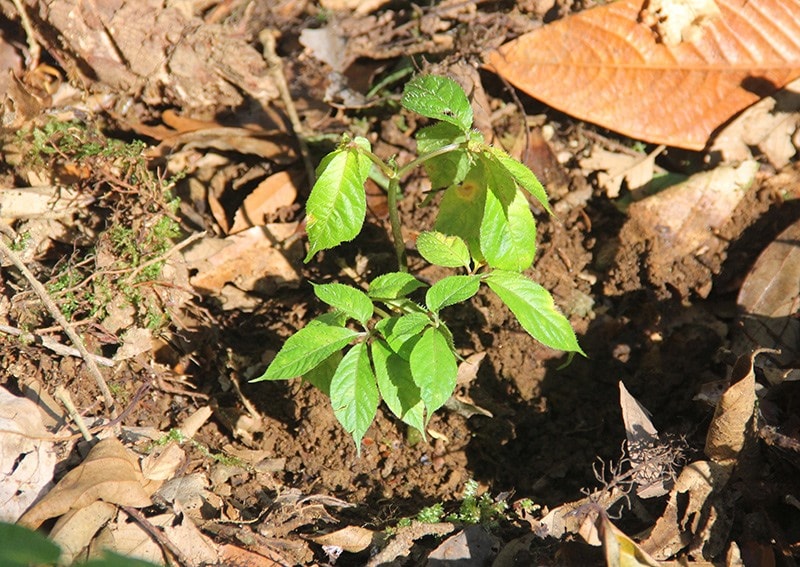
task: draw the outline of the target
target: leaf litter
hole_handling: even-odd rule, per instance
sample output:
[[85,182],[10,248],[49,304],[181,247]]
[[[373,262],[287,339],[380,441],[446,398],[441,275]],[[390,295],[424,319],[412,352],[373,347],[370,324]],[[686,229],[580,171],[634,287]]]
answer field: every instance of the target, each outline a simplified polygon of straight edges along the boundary
[[[708,82],[677,90],[663,77],[692,78],[691,69],[667,69],[646,93],[634,87],[651,70],[619,72],[608,85],[587,90],[581,80],[547,78],[539,84],[614,98],[627,116],[575,115],[649,141],[699,149],[716,142],[708,166],[687,165],[675,149],[635,151],[610,135],[553,113],[525,96],[519,103],[554,135],[534,139],[554,160],[562,188],[550,194],[559,222],[543,220],[534,276],[565,306],[591,359],[558,371],[557,354],[531,342],[500,306],[480,293],[461,315],[475,354],[459,367],[457,393],[431,421],[432,444],[407,439],[401,425],[383,416],[365,434],[361,458],[356,458],[318,392],[303,384],[248,386],[291,330],[300,327],[321,308],[298,284],[337,276],[340,264],[327,257],[317,272],[301,267],[305,186],[277,87],[255,39],[260,26],[286,24],[280,47],[293,88],[292,101],[321,139],[348,130],[354,118],[324,94],[335,82],[316,43],[304,54],[296,42],[313,8],[294,1],[250,9],[220,23],[223,5],[205,14],[185,6],[164,11],[126,3],[118,15],[87,7],[68,29],[68,3],[51,8],[28,1],[23,8],[62,34],[63,44],[49,30],[36,37],[58,64],[24,74],[24,34],[6,44],[5,69],[13,69],[2,116],[4,128],[42,127],[52,109],[73,120],[101,114],[121,131],[151,139],[150,164],[185,177],[171,186],[183,197],[176,211],[184,235],[206,233],[177,249],[162,249],[147,258],[163,270],[128,287],[146,290],[149,304],[117,305],[103,318],[89,307],[96,299],[74,294],[88,284],[101,293],[96,270],[116,270],[122,249],[103,244],[103,235],[123,217],[142,218],[134,233],[143,239],[153,228],[151,200],[120,176],[120,163],[56,161],[42,173],[15,158],[2,171],[3,229],[43,280],[64,280],[54,297],[62,308],[78,301],[71,323],[80,325],[90,350],[114,357],[113,388],[124,406],[120,444],[77,360],[40,349],[39,338],[63,337],[33,306],[22,279],[4,263],[0,317],[25,340],[3,337],[5,388],[43,392],[36,402],[50,417],[4,440],[26,446],[1,458],[16,483],[37,456],[34,504],[19,504],[31,526],[59,516],[50,534],[72,558],[107,547],[162,562],[165,551],[186,566],[242,558],[267,564],[433,562],[470,553],[475,529],[448,523],[393,527],[435,500],[454,508],[469,477],[545,504],[539,512],[518,500],[481,557],[547,564],[568,554],[568,542],[539,539],[578,533],[603,546],[602,562],[645,565],[677,558],[696,564],[791,557],[799,546],[788,524],[800,455],[794,399],[797,291],[793,286],[797,118],[791,89],[777,94],[711,138],[713,129],[764,92],[738,84],[712,123],[676,129],[677,120],[709,105]],[[460,61],[525,31],[542,6],[521,2],[507,15],[480,4],[406,8],[377,2],[352,6],[338,2],[326,27],[344,41],[335,61],[346,87],[378,108],[392,100],[392,66],[417,52],[444,57],[438,69],[471,79],[475,118],[516,156],[528,155],[528,121],[489,76]],[[675,480],[660,516],[638,524],[622,506],[648,496],[630,488],[645,461],[631,449],[615,464],[626,430],[652,430],[644,420],[623,428],[617,407],[620,377],[638,399],[624,398],[622,415],[646,405],[659,429],[647,441],[665,454],[664,478]],[[742,7],[719,2],[721,13],[694,17],[675,33],[622,4],[627,18],[613,25],[655,38],[654,51],[682,53],[705,42],[732,13],[755,9],[740,36],[768,27],[776,3],[765,0]],[[83,457],[59,452],[55,476],[46,456],[59,437],[80,435],[57,431],[63,413],[45,390],[61,383],[73,391],[83,416],[111,435]],[[408,125],[372,116],[373,150],[383,156],[403,152]],[[384,220],[366,212],[374,229],[339,261],[366,257],[365,270],[386,270],[376,245]],[[713,418],[694,399],[701,382],[720,383]],[[658,192],[657,177],[689,174],[690,183]],[[82,272],[84,247],[99,236],[98,263]],[[784,56],[769,89],[787,82],[796,65]],[[677,433],[694,453],[685,463],[668,440]],[[501,69],[492,55],[489,60],[510,82],[523,84],[526,75]],[[425,210],[410,208],[411,198],[400,206],[425,227]],[[769,490],[755,481],[769,466],[776,483]],[[721,66],[704,75],[709,82],[733,76]],[[739,358],[729,379],[723,345]],[[632,131],[623,122],[630,117],[645,121],[646,128]],[[634,92],[642,107],[618,102],[625,92]],[[560,58],[564,78],[582,67]],[[147,326],[159,310],[169,314],[162,326]],[[606,475],[591,471],[595,457],[604,460]],[[139,394],[143,381],[157,384],[153,394]],[[649,5],[659,22],[668,7]],[[604,20],[599,7],[580,18]],[[680,112],[664,113],[660,107],[665,99]],[[63,77],[81,75],[80,90]],[[558,48],[560,39],[547,39],[540,46]],[[80,279],[59,273],[65,263]],[[154,495],[161,509],[143,508]],[[751,250],[744,262],[738,241]],[[367,93],[382,78],[385,89]]]

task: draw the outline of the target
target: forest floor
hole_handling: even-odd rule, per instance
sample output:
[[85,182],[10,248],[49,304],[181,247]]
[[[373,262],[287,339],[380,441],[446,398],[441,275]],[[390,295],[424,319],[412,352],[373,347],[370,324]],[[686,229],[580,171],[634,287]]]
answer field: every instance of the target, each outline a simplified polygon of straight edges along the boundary
[[[645,217],[633,215],[624,187],[610,196],[606,176],[619,158],[638,160],[654,149],[557,112],[520,93],[481,66],[481,53],[556,18],[589,6],[559,1],[362,3],[359,8],[335,12],[304,1],[116,2],[113,8],[70,0],[21,3],[28,13],[28,34],[11,3],[0,2],[8,24],[0,63],[22,79],[4,72],[3,162],[0,164],[0,215],[7,244],[60,309],[96,362],[116,402],[113,416],[91,369],[79,357],[47,348],[47,339],[73,346],[53,314],[32,289],[29,276],[5,260],[0,282],[0,386],[47,409],[45,435],[74,436],[55,444],[55,482],[84,463],[88,446],[60,402],[65,390],[94,435],[119,438],[141,461],[147,478],[183,488],[149,507],[132,504],[147,520],[171,515],[173,524],[196,526],[194,549],[164,551],[167,528],[152,546],[127,547],[120,534],[131,523],[121,510],[85,536],[92,543],[163,562],[163,552],[181,564],[213,564],[193,551],[207,545],[224,565],[565,565],[605,564],[602,548],[589,545],[568,528],[562,537],[537,537],[548,511],[610,489],[624,476],[626,428],[620,403],[620,382],[651,413],[676,476],[688,464],[702,459],[714,405],[712,389],[729,380],[734,362],[754,349],[788,347],[796,356],[781,366],[796,368],[798,346],[784,336],[767,345],[743,331],[740,292],[762,251],[800,218],[800,167],[792,162],[778,170],[763,159],[732,214],[699,238],[690,254],[676,256]],[[380,157],[397,156],[400,163],[414,152],[415,117],[398,107],[402,86],[417,71],[451,76],[466,87],[484,120],[476,125],[539,175],[552,200],[555,215],[538,214],[538,250],[531,277],[549,290],[572,323],[586,357],[568,357],[535,342],[496,297],[480,292],[467,306],[443,311],[465,359],[453,402],[432,417],[427,442],[413,437],[402,423],[381,408],[357,455],[353,441],[337,422],[326,396],[302,380],[248,383],[262,372],[287,338],[324,309],[308,284],[335,281],[354,284],[394,269],[385,194],[369,180],[366,229],[357,239],[304,265],[303,204],[310,189],[278,76],[285,77],[313,165],[346,133],[366,136]],[[800,548],[798,411],[795,381],[767,382],[759,369],[761,429],[747,471],[716,490],[712,543],[700,527],[674,551],[694,560],[732,561],[731,542],[750,565],[791,565]],[[669,496],[643,500],[631,492],[607,512],[628,536],[642,533],[667,513]],[[420,206],[427,190],[425,177],[412,175],[405,182],[401,214],[418,231],[430,227],[433,207]],[[704,153],[666,149],[654,163],[670,173],[688,176],[708,169]],[[148,477],[147,468],[171,442],[183,450],[167,473]],[[485,513],[479,534],[466,526],[471,494],[488,495],[472,505]],[[445,515],[430,525],[407,521],[441,503]],[[50,530],[65,510],[44,511],[33,525]],[[32,40],[42,48],[33,70],[21,55]],[[406,234],[413,268],[421,266],[413,247],[415,231]],[[416,274],[433,281],[442,275],[430,267]],[[452,560],[466,546],[473,554],[465,563]]]

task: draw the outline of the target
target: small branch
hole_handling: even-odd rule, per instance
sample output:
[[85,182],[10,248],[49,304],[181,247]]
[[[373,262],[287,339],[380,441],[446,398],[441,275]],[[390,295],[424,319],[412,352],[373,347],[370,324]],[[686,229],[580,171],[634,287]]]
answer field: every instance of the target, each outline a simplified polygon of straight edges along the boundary
[[29,65],[31,70],[36,69],[39,65],[41,54],[41,48],[36,40],[34,29],[21,0],[13,0],[15,6],[20,16],[22,26],[26,34],[26,37],[30,54],[30,58]]
[[91,442],[92,436],[83,419],[72,401],[70,394],[63,385],[57,385],[55,392],[55,397],[61,401],[70,416],[87,442]]
[[312,164],[304,130],[289,90],[284,73],[282,59],[276,54],[276,40],[273,30],[265,29],[260,32],[259,37],[263,47],[263,56],[266,62],[281,96],[283,102],[293,130],[296,137],[308,178],[309,186],[313,186],[315,181],[315,170]]
[[[19,337],[21,341],[30,341],[40,345],[50,350],[59,355],[64,356],[82,357],[78,349],[65,345],[52,338],[42,335],[27,332],[15,327],[4,325],[0,325],[0,333],[4,333],[13,336]],[[97,364],[107,367],[112,367],[116,364],[114,361],[106,357],[90,354]]]
[[49,296],[44,286],[40,283],[15,252],[8,247],[4,240],[0,237],[0,252],[8,258],[20,271],[29,283],[45,307],[54,319],[63,329],[81,355],[90,374],[93,378],[104,399],[104,403],[112,418],[117,418],[117,411],[116,404],[110,390],[91,353],[90,354],[80,336],[76,333],[59,308]]
[[401,223],[398,206],[399,186],[399,177],[392,177],[390,181],[388,189],[388,209],[394,244],[399,270],[406,273],[409,271],[404,240],[402,234],[401,227]]

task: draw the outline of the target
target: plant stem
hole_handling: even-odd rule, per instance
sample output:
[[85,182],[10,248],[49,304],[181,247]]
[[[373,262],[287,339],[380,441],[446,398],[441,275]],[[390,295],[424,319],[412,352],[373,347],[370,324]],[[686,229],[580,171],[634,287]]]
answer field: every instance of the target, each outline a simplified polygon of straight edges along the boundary
[[433,158],[459,149],[463,146],[464,142],[455,142],[457,143],[452,143],[418,157],[402,167],[398,170],[397,175],[398,178],[402,177],[426,161]]
[[388,208],[393,240],[398,263],[398,267],[401,272],[408,272],[408,267],[404,240],[402,235],[400,215],[398,207],[399,185],[399,177],[396,173],[390,178],[387,195],[388,199]]

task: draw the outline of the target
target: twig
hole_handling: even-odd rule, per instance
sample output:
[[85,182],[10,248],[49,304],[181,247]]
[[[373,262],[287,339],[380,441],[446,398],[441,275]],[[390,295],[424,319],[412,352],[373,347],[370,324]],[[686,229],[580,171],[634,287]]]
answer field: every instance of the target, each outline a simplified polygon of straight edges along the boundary
[[15,6],[20,16],[22,26],[25,31],[30,54],[30,68],[35,69],[38,67],[41,56],[41,48],[35,38],[34,29],[21,0],[13,0]]
[[265,29],[258,35],[263,47],[263,54],[280,94],[293,130],[296,137],[310,186],[315,183],[315,170],[312,164],[303,126],[299,118],[284,75],[282,59],[276,54],[276,41],[273,30]]
[[144,531],[159,545],[176,559],[180,565],[187,566],[196,563],[189,560],[179,548],[163,534],[161,530],[147,519],[142,512],[135,508],[129,506],[121,505],[120,508],[141,526]]
[[[23,341],[30,341],[40,345],[62,356],[66,356],[81,357],[82,355],[78,349],[63,344],[49,337],[24,331],[15,327],[4,325],[0,325],[0,332],[13,336],[19,337]],[[116,362],[106,357],[90,354],[97,364],[107,367],[113,367]]]
[[69,415],[76,425],[87,442],[91,442],[92,438],[91,434],[77,409],[72,401],[70,394],[62,384],[56,387],[55,394],[56,398],[60,400],[66,409]]
[[94,359],[82,340],[72,327],[58,307],[49,296],[44,286],[40,283],[15,252],[8,247],[4,240],[0,237],[0,252],[8,258],[20,271],[29,283],[45,307],[58,324],[62,327],[69,338],[80,353],[90,374],[93,378],[104,399],[104,403],[113,420],[117,416],[117,409],[113,396]]

